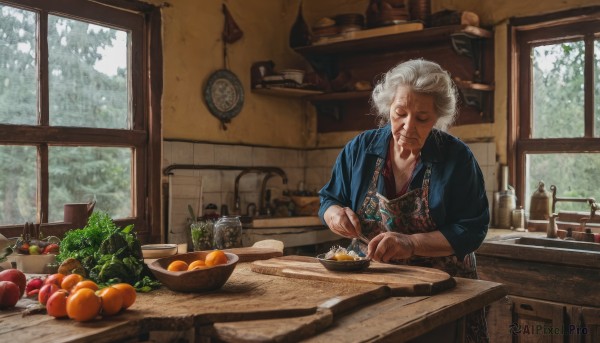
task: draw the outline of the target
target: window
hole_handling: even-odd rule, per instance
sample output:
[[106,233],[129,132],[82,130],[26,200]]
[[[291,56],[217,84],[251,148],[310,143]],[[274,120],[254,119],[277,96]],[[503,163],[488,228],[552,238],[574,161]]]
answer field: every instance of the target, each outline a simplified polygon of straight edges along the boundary
[[46,222],[44,234],[60,234],[71,227],[63,221],[63,206],[67,203],[96,202],[95,208],[106,212],[121,224],[134,224],[140,236],[160,236],[159,196],[160,174],[160,124],[159,109],[161,69],[159,30],[150,27],[160,27],[160,13],[155,7],[139,2],[112,0],[106,5],[99,1],[61,0],[0,0],[0,232],[9,237],[19,235],[24,222]]
[[[509,154],[513,159],[509,161],[521,203],[528,207],[530,197],[537,188],[539,181],[543,180],[549,192],[550,185],[556,185],[558,197],[593,198],[600,201],[600,106],[600,22],[598,18],[600,7],[573,10],[541,16],[513,19],[510,24],[512,57],[511,64],[511,113],[509,120]],[[589,211],[589,206],[583,203],[559,202],[556,210]]]

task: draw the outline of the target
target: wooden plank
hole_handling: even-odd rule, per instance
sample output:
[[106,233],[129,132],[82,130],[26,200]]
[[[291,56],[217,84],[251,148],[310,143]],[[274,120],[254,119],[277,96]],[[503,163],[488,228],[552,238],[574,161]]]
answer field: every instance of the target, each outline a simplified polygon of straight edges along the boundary
[[375,299],[381,299],[389,296],[389,290],[382,286],[370,284],[349,284],[341,283],[333,284],[320,281],[282,278],[253,273],[248,263],[240,263],[226,284],[217,291],[197,294],[177,293],[164,288],[148,293],[139,293],[135,304],[125,312],[113,317],[99,319],[81,324],[71,320],[57,320],[45,314],[32,315],[24,319],[21,314],[27,304],[26,300],[21,300],[14,309],[0,311],[0,342],[34,341],[40,337],[53,337],[53,341],[72,342],[112,342],[137,336],[150,331],[184,331],[195,327],[219,322],[257,320],[277,318],[291,318],[315,314],[320,306],[325,306],[334,313],[345,311]]
[[259,273],[311,280],[329,281],[335,283],[368,283],[389,286],[394,296],[407,295],[430,295],[454,287],[455,283],[454,279],[446,273],[436,269],[402,265],[395,265],[380,263],[373,261],[368,269],[358,272],[333,272],[326,269],[320,264],[316,258],[301,256],[286,256],[279,258],[252,262],[252,271]]
[[[568,266],[506,258],[483,255],[477,255],[479,277],[484,280],[504,283],[510,295],[550,300],[579,305],[600,307],[600,292],[590,292],[589,285],[600,283],[600,273],[597,268],[579,267]],[[530,255],[520,255],[530,259]]]
[[[467,314],[482,308],[487,304],[503,297],[506,293],[500,284],[457,278],[457,288],[435,296],[411,297],[393,297],[370,302],[368,306],[357,308],[353,311],[335,314],[331,318],[327,311],[319,311],[314,315],[294,318],[261,320],[250,322],[231,322],[215,324],[211,335],[230,341],[243,342],[305,341],[310,342],[382,341],[403,342],[424,335],[436,328],[441,328],[440,334],[444,335],[444,339],[435,341],[452,341],[448,338],[452,333],[444,330]],[[318,325],[323,321],[332,320],[332,325]]]

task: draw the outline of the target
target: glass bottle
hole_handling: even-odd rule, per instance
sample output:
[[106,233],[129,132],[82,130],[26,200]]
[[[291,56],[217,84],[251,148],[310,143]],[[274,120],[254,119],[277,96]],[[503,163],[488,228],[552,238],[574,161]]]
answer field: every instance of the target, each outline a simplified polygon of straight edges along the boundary
[[214,248],[219,249],[226,249],[233,248],[242,247],[242,225],[238,215],[230,215],[221,217],[214,225]]
[[302,1],[300,1],[298,13],[296,20],[291,29],[289,37],[289,44],[291,48],[293,48],[310,45],[312,41],[311,33],[308,26],[305,21],[303,17],[302,10]]

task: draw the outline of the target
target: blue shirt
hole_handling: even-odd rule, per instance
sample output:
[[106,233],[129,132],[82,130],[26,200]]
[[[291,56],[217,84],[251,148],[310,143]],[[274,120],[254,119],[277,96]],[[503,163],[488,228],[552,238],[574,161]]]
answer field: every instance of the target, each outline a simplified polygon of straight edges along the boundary
[[[415,168],[409,190],[420,188],[422,184],[425,166],[432,166],[429,196],[430,214],[438,229],[449,242],[459,260],[479,247],[486,236],[489,222],[489,207],[482,174],[478,164],[469,148],[462,142],[449,134],[433,129],[421,150],[421,157]],[[382,128],[366,131],[358,135],[346,145],[336,159],[330,180],[319,192],[321,202],[319,215],[324,224],[323,214],[331,205],[338,205],[351,208],[356,212],[363,202],[375,169],[377,158],[386,158],[390,140],[392,136],[389,124]],[[385,195],[384,178],[380,176],[377,184],[378,192]]]

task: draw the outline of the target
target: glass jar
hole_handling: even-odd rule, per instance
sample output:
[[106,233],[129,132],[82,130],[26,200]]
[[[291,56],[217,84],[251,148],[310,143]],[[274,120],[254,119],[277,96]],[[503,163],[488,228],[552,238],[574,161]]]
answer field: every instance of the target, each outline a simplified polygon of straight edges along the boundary
[[242,247],[242,225],[239,216],[233,215],[221,217],[215,224],[214,229],[214,248],[219,249],[227,249],[231,248]]
[[194,251],[211,250],[213,243],[213,229],[214,223],[209,220],[207,221],[199,221],[190,223],[191,237]]

